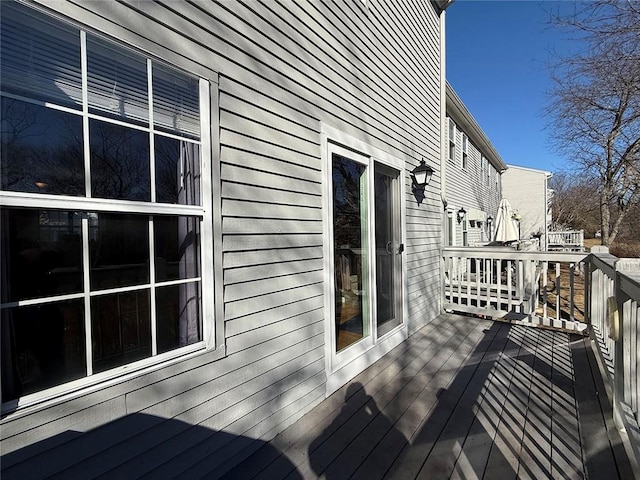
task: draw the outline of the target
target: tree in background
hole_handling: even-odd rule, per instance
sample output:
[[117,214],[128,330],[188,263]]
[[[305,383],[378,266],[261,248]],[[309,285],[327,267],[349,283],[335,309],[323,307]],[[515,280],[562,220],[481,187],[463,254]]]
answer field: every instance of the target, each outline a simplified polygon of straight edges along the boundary
[[574,32],[585,47],[582,52],[562,59],[552,73],[555,83],[547,110],[552,120],[552,134],[556,147],[568,160],[571,172],[582,185],[595,183],[599,210],[602,245],[610,245],[614,241],[625,221],[640,208],[640,3],[628,0],[598,0],[582,5],[582,9],[574,11],[571,15],[555,15],[553,23]]
[[598,205],[599,197],[597,180],[585,178],[564,172],[560,172],[553,175],[548,184],[554,193],[551,201],[554,229],[559,230],[569,230],[574,229],[583,230],[588,238],[593,237],[600,228],[600,218]]

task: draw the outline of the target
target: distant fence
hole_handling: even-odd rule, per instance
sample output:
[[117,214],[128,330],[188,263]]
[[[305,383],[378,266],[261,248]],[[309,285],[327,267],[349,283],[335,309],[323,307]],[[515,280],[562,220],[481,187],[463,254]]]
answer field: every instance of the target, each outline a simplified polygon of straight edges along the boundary
[[584,251],[584,230],[572,230],[570,231],[553,231],[547,233],[547,249],[551,251]]
[[586,253],[523,251],[507,247],[448,247],[443,249],[445,274],[444,295],[444,307],[449,310],[482,315],[494,318],[503,318],[523,324],[561,328],[576,331],[586,330],[587,325],[584,321],[584,289],[578,286]]

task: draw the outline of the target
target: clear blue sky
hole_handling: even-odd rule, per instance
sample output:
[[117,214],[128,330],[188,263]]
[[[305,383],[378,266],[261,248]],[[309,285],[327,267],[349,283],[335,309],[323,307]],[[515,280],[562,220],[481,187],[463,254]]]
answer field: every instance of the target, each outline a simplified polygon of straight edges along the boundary
[[555,172],[564,169],[564,160],[553,151],[548,140],[547,120],[542,110],[547,101],[546,93],[551,87],[549,64],[557,60],[553,52],[566,53],[576,46],[568,42],[566,34],[549,26],[550,12],[576,7],[573,1],[506,0],[498,1],[472,0],[456,0],[446,11],[446,45],[447,79],[507,164],[517,165]]

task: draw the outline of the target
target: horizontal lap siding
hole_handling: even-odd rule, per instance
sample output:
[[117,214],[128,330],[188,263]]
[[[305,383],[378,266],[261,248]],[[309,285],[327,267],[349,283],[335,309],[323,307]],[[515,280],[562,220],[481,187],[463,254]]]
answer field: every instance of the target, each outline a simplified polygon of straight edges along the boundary
[[[165,475],[199,468],[211,452],[224,452],[219,465],[259,445],[249,439],[270,438],[320,400],[324,394],[324,334],[323,205],[321,122],[407,161],[404,179],[407,189],[408,320],[413,330],[436,315],[438,309],[440,224],[439,171],[426,191],[426,199],[419,204],[411,192],[409,172],[423,158],[436,169],[439,156],[439,83],[438,20],[427,2],[343,2],[314,2],[266,0],[262,2],[56,2],[47,4],[65,15],[206,78],[219,81],[219,125],[213,147],[219,146],[219,164],[214,164],[214,181],[221,217],[213,221],[221,230],[221,266],[223,312],[226,358],[216,359],[207,353],[54,407],[3,420],[3,453],[58,435],[57,440],[14,454],[10,473],[18,474],[29,467],[28,455],[42,453],[50,470],[86,476],[105,472],[140,475],[161,467]],[[132,445],[116,435],[108,441],[98,435],[64,438],[65,432],[88,430],[127,413],[158,420],[130,424],[126,437],[138,439]],[[190,425],[202,427],[197,436],[186,435]],[[63,454],[72,445],[84,445],[71,455]],[[119,466],[109,452],[122,452]],[[211,436],[216,430],[230,433],[228,437]],[[113,403],[119,407],[107,414],[105,409]],[[97,412],[88,420],[83,412]]]

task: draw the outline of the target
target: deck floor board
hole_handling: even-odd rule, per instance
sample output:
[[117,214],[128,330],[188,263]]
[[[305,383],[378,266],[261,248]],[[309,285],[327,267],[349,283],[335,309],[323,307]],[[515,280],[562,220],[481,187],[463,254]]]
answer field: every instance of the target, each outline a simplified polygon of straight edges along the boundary
[[425,478],[493,479],[528,478],[629,478],[630,467],[606,417],[611,415],[602,383],[586,339],[576,335],[445,313],[329,397],[227,474],[226,478],[324,478],[328,479]]

